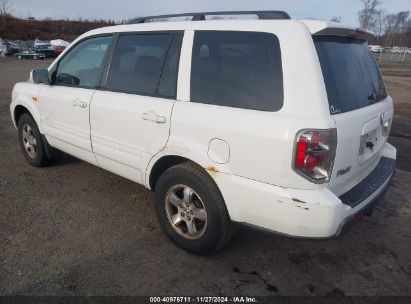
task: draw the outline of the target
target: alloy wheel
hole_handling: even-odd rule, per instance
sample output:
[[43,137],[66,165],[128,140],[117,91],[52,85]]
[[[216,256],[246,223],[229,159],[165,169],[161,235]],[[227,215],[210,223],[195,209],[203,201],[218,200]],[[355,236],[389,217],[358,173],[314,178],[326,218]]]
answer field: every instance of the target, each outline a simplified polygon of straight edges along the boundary
[[165,200],[165,208],[168,220],[173,229],[180,235],[186,239],[193,240],[201,238],[205,231],[207,226],[207,211],[199,195],[191,188],[185,185],[180,184],[171,187],[167,193]]
[[33,132],[33,129],[28,124],[24,124],[22,130],[22,139],[25,150],[29,157],[34,159],[36,157],[37,147],[37,141]]

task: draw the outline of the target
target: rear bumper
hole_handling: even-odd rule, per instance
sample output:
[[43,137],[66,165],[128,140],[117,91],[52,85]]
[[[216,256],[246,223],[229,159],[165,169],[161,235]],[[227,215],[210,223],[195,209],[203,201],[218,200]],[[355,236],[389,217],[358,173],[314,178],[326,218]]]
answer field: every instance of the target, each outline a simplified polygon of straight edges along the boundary
[[[388,186],[395,173],[396,160],[384,157],[382,157],[378,165],[369,176],[352,189],[340,197],[342,203],[350,206],[354,208],[359,205],[363,206],[355,213],[347,217],[341,224],[335,235],[336,237],[347,231],[356,222],[362,219],[366,215],[370,215],[375,205],[377,205],[383,197]],[[370,196],[374,197],[365,205],[360,204]]]
[[353,208],[359,205],[377,190],[386,180],[391,178],[395,170],[396,160],[386,157],[382,157],[379,162],[376,168],[365,178],[358,184],[350,190],[339,197],[343,204],[347,205]]
[[280,187],[266,184],[236,176],[224,174],[217,174],[213,176],[223,195],[231,218],[234,222],[238,222],[285,235],[296,237],[320,239],[337,237],[349,229],[351,225],[360,219],[366,214],[371,212],[373,206],[377,203],[388,186],[395,170],[395,148],[387,144],[388,153],[381,158],[382,163],[390,162],[389,171],[383,179],[377,178],[381,173],[379,166],[365,179],[350,191],[350,197],[355,204],[349,205],[342,202],[345,196],[338,197],[326,187],[318,187],[311,190],[302,190]]

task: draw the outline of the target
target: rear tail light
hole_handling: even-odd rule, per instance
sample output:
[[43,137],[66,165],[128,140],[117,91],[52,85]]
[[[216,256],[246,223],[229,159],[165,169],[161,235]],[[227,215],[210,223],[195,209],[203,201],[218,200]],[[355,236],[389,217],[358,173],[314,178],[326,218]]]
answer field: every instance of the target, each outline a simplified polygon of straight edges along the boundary
[[294,158],[293,167],[296,172],[307,179],[316,183],[321,183],[328,182],[330,179],[335,158],[337,141],[337,134],[336,129],[330,129],[326,130],[304,130],[299,132],[296,137],[296,141],[294,151]]

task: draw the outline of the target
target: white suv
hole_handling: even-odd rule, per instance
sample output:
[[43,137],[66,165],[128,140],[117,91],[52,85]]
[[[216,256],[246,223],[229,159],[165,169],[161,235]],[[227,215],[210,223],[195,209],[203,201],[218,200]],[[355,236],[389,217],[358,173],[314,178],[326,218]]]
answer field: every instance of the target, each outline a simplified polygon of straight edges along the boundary
[[291,20],[285,12],[225,12],[221,14],[257,14],[259,20],[206,20],[205,16],[218,13],[196,13],[191,21],[157,22],[143,22],[156,17],[135,20],[134,24],[116,26],[94,30],[81,36],[45,70],[33,70],[29,81],[15,85],[10,108],[25,158],[33,166],[44,166],[55,148],[143,185],[155,192],[155,202],[158,218],[167,235],[182,248],[197,254],[209,254],[215,252],[229,240],[234,222],[243,223],[287,235],[310,238],[328,238],[340,235],[353,223],[367,214],[385,189],[395,170],[396,149],[387,142],[393,115],[393,102],[386,92],[381,75],[367,44],[368,32],[334,23],[310,20]]

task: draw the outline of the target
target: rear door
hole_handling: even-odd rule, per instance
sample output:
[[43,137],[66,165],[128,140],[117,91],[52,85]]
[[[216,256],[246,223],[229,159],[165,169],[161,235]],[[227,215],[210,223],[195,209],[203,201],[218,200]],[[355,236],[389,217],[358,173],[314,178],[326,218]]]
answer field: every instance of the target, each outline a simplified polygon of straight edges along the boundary
[[327,91],[330,110],[332,116],[336,124],[338,141],[334,168],[329,187],[334,192],[339,195],[349,190],[370,173],[376,166],[380,160],[382,148],[387,140],[393,114],[393,108],[392,99],[387,95],[378,66],[369,49],[367,42],[358,38],[339,36],[313,36],[321,66]]
[[102,88],[95,93],[92,99],[90,117],[93,150],[101,167],[139,183],[144,183],[143,176],[149,160],[166,145],[169,135],[171,114],[176,97],[176,92],[179,57],[182,37],[182,33],[167,32],[128,33],[120,34],[113,53]]

